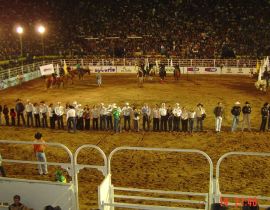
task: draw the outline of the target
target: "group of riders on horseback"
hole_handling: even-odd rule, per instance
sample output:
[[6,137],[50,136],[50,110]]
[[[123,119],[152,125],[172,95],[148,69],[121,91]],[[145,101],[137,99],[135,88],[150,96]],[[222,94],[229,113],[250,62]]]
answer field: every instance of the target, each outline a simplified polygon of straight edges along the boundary
[[[165,65],[163,64],[162,64],[159,66],[152,64],[148,64],[150,65],[146,66],[143,64],[139,65],[138,68],[137,74],[138,80],[138,86],[141,87],[143,86],[144,78],[148,78],[148,80],[152,81],[154,76],[158,73],[158,74],[160,78],[160,83],[163,83],[167,74],[166,71]],[[181,73],[179,65],[175,65],[173,71],[173,75],[175,80],[179,80]]]

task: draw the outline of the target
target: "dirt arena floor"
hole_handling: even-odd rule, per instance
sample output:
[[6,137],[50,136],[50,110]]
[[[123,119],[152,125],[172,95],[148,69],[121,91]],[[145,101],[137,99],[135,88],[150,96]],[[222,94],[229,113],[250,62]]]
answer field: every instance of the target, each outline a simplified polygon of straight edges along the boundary
[[[151,105],[164,103],[173,105],[177,102],[188,108],[194,108],[199,102],[203,104],[206,110],[207,116],[204,123],[205,132],[191,134],[183,133],[123,132],[119,134],[108,132],[80,131],[75,134],[71,134],[61,130],[39,129],[47,142],[58,142],[64,144],[73,152],[80,146],[84,144],[91,144],[99,146],[107,155],[116,147],[125,146],[154,147],[167,148],[198,149],[207,153],[213,161],[215,166],[219,157],[228,152],[237,151],[270,152],[270,132],[263,133],[257,132],[261,122],[260,109],[264,102],[269,102],[269,93],[263,94],[257,91],[251,78],[242,76],[216,76],[182,75],[181,81],[175,81],[169,76],[164,84],[160,84],[158,80],[146,81],[143,88],[138,88],[135,75],[103,75],[103,86],[98,88],[95,84],[95,75],[85,77],[84,81],[75,80],[75,84],[62,89],[52,89],[46,90],[42,78],[26,83],[21,86],[0,91],[1,105],[6,104],[10,107],[15,105],[15,101],[18,97],[24,100],[29,99],[33,102],[43,101],[56,104],[59,100],[63,103],[77,101],[83,105],[87,104],[91,105],[103,102],[106,105],[112,102],[122,106],[126,102],[140,106],[145,102]],[[125,152],[116,153],[112,161],[112,181],[115,186],[170,190],[201,192],[208,192],[209,168],[206,160],[200,156],[191,154],[171,154],[148,152]],[[249,195],[259,195],[270,196],[270,166],[270,158],[240,157],[236,156],[225,160],[221,166],[220,188],[222,193],[241,193]],[[84,170],[79,173],[79,197],[81,209],[97,209],[97,188],[103,178],[102,174],[95,170]],[[243,132],[239,130],[234,133],[230,133],[231,119],[230,109],[236,101],[240,101],[242,106],[245,101],[249,101],[253,109],[251,120],[253,130]],[[36,167],[31,165],[20,166],[15,164],[4,163],[8,177],[41,179],[46,180],[54,180],[55,167],[49,167],[49,174],[42,177],[38,175]],[[33,135],[37,130],[33,128],[12,127],[1,126],[0,139],[33,141]],[[0,150],[3,158],[35,160],[32,146],[21,146],[1,145]],[[214,120],[213,109],[219,101],[223,103],[225,110],[225,116],[223,120],[222,132],[217,135],[214,131]],[[84,150],[79,157],[79,163],[102,164],[102,159],[92,150]],[[68,159],[64,152],[49,147],[46,152],[48,161],[64,162]]]

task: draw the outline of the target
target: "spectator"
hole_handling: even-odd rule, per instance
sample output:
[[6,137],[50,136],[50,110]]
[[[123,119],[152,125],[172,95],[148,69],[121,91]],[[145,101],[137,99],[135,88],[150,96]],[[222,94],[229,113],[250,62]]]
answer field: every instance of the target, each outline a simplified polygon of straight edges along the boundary
[[34,136],[35,140],[33,142],[38,144],[34,144],[34,152],[38,162],[44,162],[44,164],[38,164],[38,170],[40,175],[44,175],[48,174],[47,166],[46,161],[47,161],[46,158],[45,151],[46,145],[45,147],[45,142],[42,138],[42,134],[39,132],[37,132]]
[[21,199],[19,195],[16,195],[13,197],[14,203],[9,206],[9,210],[29,210],[29,208],[25,206],[25,205],[20,202]]

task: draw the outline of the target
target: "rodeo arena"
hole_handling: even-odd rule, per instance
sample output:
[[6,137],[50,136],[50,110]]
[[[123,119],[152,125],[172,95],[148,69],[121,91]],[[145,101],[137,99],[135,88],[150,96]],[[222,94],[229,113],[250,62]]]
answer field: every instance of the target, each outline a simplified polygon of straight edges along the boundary
[[113,1],[54,0],[24,1],[1,1],[0,10],[0,210],[117,210],[132,209],[155,210],[190,210],[194,209],[217,210],[238,209],[247,210],[270,209],[270,94],[269,90],[270,74],[270,20],[270,0],[221,1],[207,0],[195,1],[191,0],[145,1],[117,0]]

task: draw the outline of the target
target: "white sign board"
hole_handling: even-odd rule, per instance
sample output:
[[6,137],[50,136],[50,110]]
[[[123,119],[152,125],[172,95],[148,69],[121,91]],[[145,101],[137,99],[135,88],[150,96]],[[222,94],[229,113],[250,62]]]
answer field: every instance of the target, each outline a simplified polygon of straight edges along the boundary
[[40,69],[41,75],[50,75],[54,73],[54,69],[53,64],[49,64],[49,65],[40,66]]

